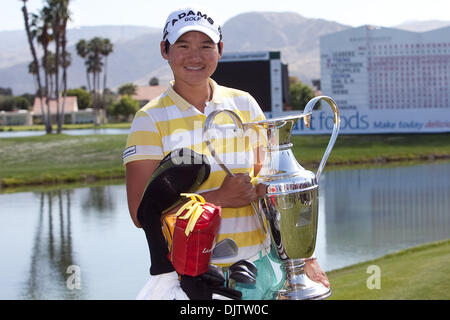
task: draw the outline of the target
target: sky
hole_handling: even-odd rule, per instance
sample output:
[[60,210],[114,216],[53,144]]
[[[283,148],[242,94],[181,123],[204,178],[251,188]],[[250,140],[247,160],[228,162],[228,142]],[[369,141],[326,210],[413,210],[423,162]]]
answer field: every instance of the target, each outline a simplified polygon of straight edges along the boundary
[[[410,20],[450,20],[450,0],[444,0],[336,0],[221,0],[196,0],[192,1],[180,0],[157,1],[147,0],[71,0],[70,8],[73,20],[70,27],[105,25],[137,25],[162,28],[169,13],[174,9],[194,3],[201,5],[217,15],[216,19],[221,25],[232,17],[244,12],[255,11],[296,12],[307,18],[318,18],[338,22],[345,25],[356,26],[369,24],[387,27],[394,26]],[[22,1],[18,0],[0,0],[0,31],[11,30],[23,30]],[[43,0],[28,0],[28,8],[31,13],[42,7]]]

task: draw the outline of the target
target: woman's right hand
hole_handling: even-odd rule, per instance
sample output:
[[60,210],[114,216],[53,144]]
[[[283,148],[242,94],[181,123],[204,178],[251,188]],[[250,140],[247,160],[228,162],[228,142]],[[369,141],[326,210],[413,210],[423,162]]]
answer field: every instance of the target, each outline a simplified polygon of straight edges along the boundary
[[216,202],[211,202],[223,207],[234,208],[242,207],[247,205],[254,201],[258,199],[257,191],[256,187],[251,183],[251,179],[248,173],[239,173],[234,176],[227,175],[224,180],[220,188],[216,192]]

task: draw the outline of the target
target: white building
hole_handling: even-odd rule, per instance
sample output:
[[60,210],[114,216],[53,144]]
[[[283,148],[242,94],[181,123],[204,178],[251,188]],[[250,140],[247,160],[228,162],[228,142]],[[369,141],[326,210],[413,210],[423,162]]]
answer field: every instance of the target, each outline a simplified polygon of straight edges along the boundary
[[[343,133],[425,132],[450,131],[450,27],[443,28],[423,33],[405,31],[396,29],[363,26],[320,37],[321,65],[321,84],[322,94],[332,97],[337,103],[341,111],[341,128]],[[329,132],[333,123],[329,121],[330,114],[320,113],[325,111],[325,106],[322,111],[317,111],[313,114],[316,133],[321,132]]]
[[[63,102],[64,104],[64,123],[80,124],[83,123],[94,123],[94,114],[93,110],[89,108],[84,110],[79,110],[78,105],[78,100],[76,96],[67,96],[65,99],[65,103],[63,97],[59,97],[59,102],[60,112],[62,112],[62,108]],[[41,102],[40,98],[35,98],[32,112],[34,119],[34,123],[42,123],[42,109]],[[48,106],[52,121],[52,123],[56,123],[57,108],[56,99],[51,99]],[[44,98],[44,112],[47,112],[47,104],[45,104],[46,100]]]
[[0,126],[10,126],[21,125],[30,126],[33,124],[32,119],[32,113],[27,110],[12,111],[8,112],[2,110],[1,112],[0,110]]

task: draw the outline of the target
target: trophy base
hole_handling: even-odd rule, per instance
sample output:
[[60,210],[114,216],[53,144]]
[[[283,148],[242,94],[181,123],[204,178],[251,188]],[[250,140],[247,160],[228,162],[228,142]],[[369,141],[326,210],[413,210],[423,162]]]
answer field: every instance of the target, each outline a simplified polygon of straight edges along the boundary
[[284,288],[276,293],[276,300],[320,300],[328,298],[331,294],[331,290],[323,285],[310,280],[304,272],[304,263],[303,259],[297,259],[295,260],[290,260],[286,261],[284,266],[286,271],[286,280]]

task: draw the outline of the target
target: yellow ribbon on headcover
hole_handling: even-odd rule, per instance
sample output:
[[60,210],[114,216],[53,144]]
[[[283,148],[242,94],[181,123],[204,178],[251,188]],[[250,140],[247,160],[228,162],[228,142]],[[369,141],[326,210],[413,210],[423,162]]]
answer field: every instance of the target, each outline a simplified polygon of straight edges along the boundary
[[[203,204],[207,203],[202,196],[196,194],[190,193],[182,193],[181,196],[189,197],[192,199],[186,203],[179,209],[175,215],[180,219],[184,220],[189,219],[188,223],[186,227],[185,233],[187,237],[191,231],[192,232],[198,219],[204,211]],[[187,211],[183,216],[182,214],[186,209]]]

